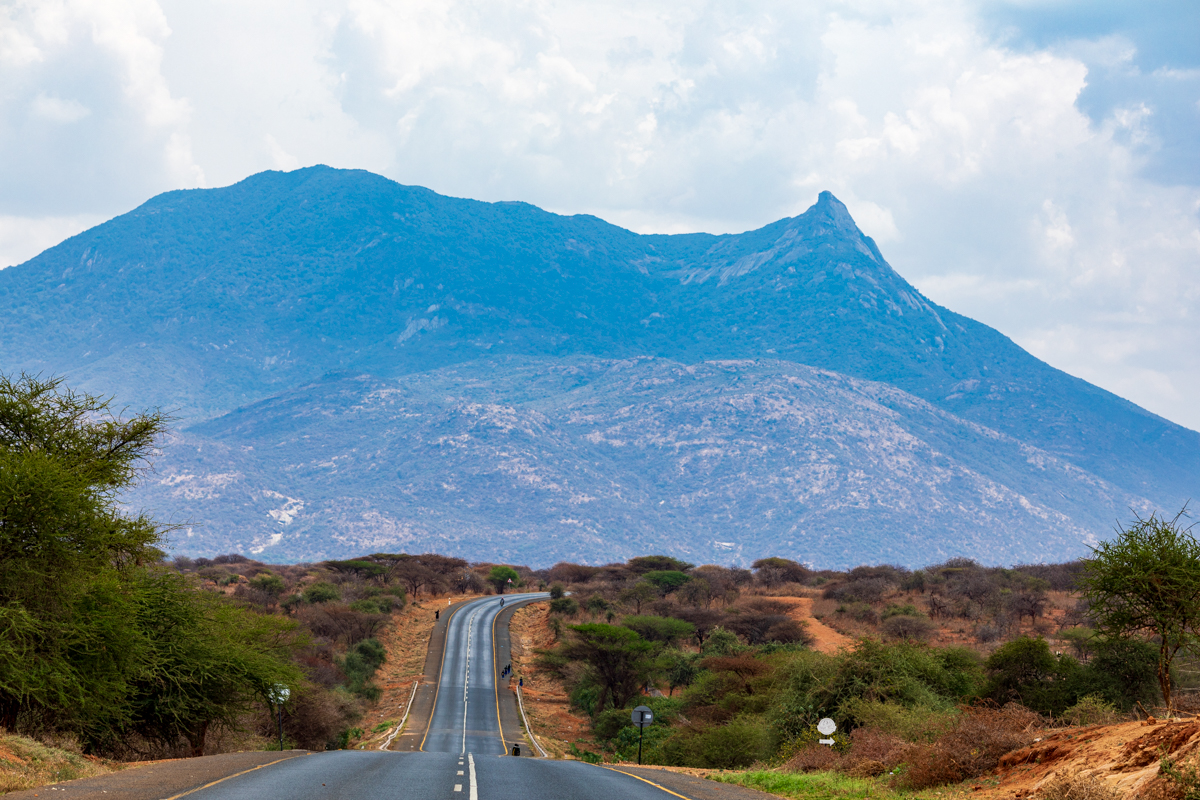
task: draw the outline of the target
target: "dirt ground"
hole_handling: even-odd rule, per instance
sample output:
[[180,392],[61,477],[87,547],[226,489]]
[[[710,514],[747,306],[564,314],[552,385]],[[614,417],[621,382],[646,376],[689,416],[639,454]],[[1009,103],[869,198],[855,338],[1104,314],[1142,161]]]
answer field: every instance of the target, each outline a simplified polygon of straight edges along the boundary
[[973,782],[974,795],[981,798],[1026,798],[1039,795],[1054,779],[1075,775],[1094,777],[1123,797],[1155,799],[1172,796],[1167,779],[1160,774],[1159,761],[1165,755],[1189,767],[1195,767],[1200,745],[1200,720],[1193,718],[1179,721],[1136,721],[1104,726],[1072,728],[1050,733],[1030,747],[1010,753],[1003,758],[999,769],[992,775]]
[[447,601],[458,602],[483,595],[454,595],[421,596],[418,602],[409,602],[402,611],[393,613],[391,622],[383,633],[377,637],[387,652],[387,659],[376,673],[373,680],[383,691],[380,701],[365,714],[359,725],[365,732],[364,736],[355,746],[370,749],[379,747],[401,721],[415,684],[424,682],[424,668],[430,637],[435,623],[434,612],[447,608]]
[[802,623],[813,640],[811,648],[825,654],[835,654],[838,650],[853,645],[853,639],[827,625],[822,621],[813,617],[813,605],[818,592],[814,590],[812,596],[772,596],[772,600],[790,605],[789,614],[792,618]]
[[569,697],[561,681],[537,668],[534,662],[536,655],[535,650],[552,647],[555,643],[554,636],[547,623],[549,612],[548,603],[533,603],[517,611],[510,622],[511,653],[514,678],[525,678],[522,695],[529,724],[541,745],[551,757],[572,758],[570,745],[574,742],[579,749],[590,750],[591,730],[587,716],[572,713],[569,707]]

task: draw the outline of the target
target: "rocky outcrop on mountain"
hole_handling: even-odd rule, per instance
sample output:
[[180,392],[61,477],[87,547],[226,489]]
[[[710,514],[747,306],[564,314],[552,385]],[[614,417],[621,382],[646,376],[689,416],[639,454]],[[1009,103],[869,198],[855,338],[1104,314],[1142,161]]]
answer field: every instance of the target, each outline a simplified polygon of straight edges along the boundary
[[[945,457],[1016,493],[1037,510],[1001,515],[978,482],[957,515],[939,511],[938,492],[956,481],[977,481],[933,470],[911,473],[921,486],[897,479],[855,489],[871,503],[817,506],[733,504],[737,483],[681,490],[681,496],[723,496],[724,511],[688,518],[686,534],[640,505],[626,508],[624,534],[604,526],[613,555],[647,550],[660,530],[677,549],[722,539],[721,514],[763,537],[785,531],[773,520],[790,508],[795,531],[839,542],[874,521],[945,547],[994,540],[999,553],[1080,552],[1083,538],[1106,534],[1131,507],[1176,510],[1200,488],[1200,435],[1038,361],[998,332],[930,302],[893,270],[835,197],[825,192],[808,212],[740,235],[638,235],[589,216],[559,217],[523,203],[486,203],[450,198],[363,172],[318,167],[287,173],[264,173],[223,189],[170,192],[53,248],[25,264],[0,271],[0,370],[64,374],[72,385],[117,397],[134,407],[161,406],[178,415],[181,439],[163,452],[167,464],[180,463],[174,449],[194,440],[231,448],[228,469],[212,462],[212,493],[274,463],[240,459],[235,440],[199,432],[275,403],[297,404],[332,371],[407,386],[470,364],[604,364],[646,357],[692,367],[747,360],[782,371],[805,365],[841,380],[878,383],[950,422],[911,434]],[[507,529],[510,511],[452,512],[395,514],[346,483],[339,508],[362,502],[380,531],[419,530],[447,540]],[[247,489],[276,504],[261,510],[290,518],[316,541],[352,519],[314,516],[320,494],[288,495],[282,472]],[[987,467],[988,456],[960,456],[966,440],[947,431],[978,430],[980,439],[1022,446],[1043,477],[1037,493]],[[571,438],[544,457],[604,473],[602,452]],[[225,536],[230,548],[246,527],[241,517],[208,513],[204,536]],[[897,534],[871,545],[882,557],[908,561],[916,541]],[[707,426],[721,402],[693,406],[697,417],[670,416],[680,431]],[[768,461],[745,463],[747,486],[766,480],[780,468]],[[560,420],[559,412],[497,396],[497,405]],[[871,451],[846,441],[843,469]],[[660,415],[666,396],[643,399],[650,416]],[[1057,549],[1052,530],[1076,542],[1075,549]],[[315,448],[325,434],[315,427],[307,433]],[[1081,494],[1077,477],[1097,488]],[[794,477],[818,482],[818,471]]]
[[158,467],[132,499],[141,507],[188,522],[179,550],[199,554],[243,549],[273,560],[330,558],[349,552],[437,550],[458,556],[536,563],[611,560],[645,552],[670,552],[694,561],[743,562],[778,552],[816,564],[845,567],[867,561],[922,565],[957,555],[1010,563],[1070,558],[1128,506],[1147,507],[1148,502],[1017,440],[947,413],[899,389],[783,361],[720,361],[688,365],[656,358],[625,359],[500,357],[387,380],[364,376],[334,376],[186,430],[166,448]]

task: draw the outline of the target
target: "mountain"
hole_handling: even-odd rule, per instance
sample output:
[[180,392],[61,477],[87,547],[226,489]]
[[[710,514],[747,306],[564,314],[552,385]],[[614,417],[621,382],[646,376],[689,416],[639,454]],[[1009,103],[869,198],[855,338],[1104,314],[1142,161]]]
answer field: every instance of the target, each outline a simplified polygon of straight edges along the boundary
[[[65,374],[72,383],[137,406],[163,405],[181,418],[181,442],[166,449],[164,464],[189,440],[227,447],[238,474],[259,476],[242,496],[284,485],[282,467],[269,459],[238,461],[231,419],[264,414],[254,429],[268,430],[272,403],[295,408],[309,401],[314,419],[328,386],[348,403],[361,374],[391,386],[434,385],[457,367],[518,392],[521,375],[554,375],[558,365],[597,365],[650,356],[661,369],[717,368],[706,362],[752,360],[765,397],[780,399],[782,377],[801,364],[858,386],[882,384],[944,421],[912,435],[937,453],[1040,507],[1071,542],[1106,534],[1127,508],[1176,510],[1200,488],[1200,436],[1039,361],[991,328],[933,304],[895,273],[834,197],[825,192],[807,213],[739,235],[638,235],[589,216],[562,217],[522,203],[486,203],[450,198],[367,173],[318,167],[287,173],[263,173],[224,189],[170,192],[55,247],[22,265],[0,271],[0,369]],[[962,520],[977,519],[974,539],[959,524],[900,503],[868,505],[854,523],[782,503],[770,506],[816,537],[881,522],[880,556],[907,562],[916,545],[908,530],[938,553],[958,542],[976,556],[1035,554],[1050,534],[1016,516],[990,516],[963,495]],[[555,436],[526,443],[563,469],[610,463],[576,437],[558,414],[580,396],[559,391],[533,405],[497,394],[492,404],[554,420]],[[427,531],[428,546],[476,531],[513,530],[497,505],[467,517],[429,500],[439,522],[424,519],[426,505],[386,505],[395,524]],[[657,534],[682,549],[694,542],[727,540],[711,517],[687,517],[685,534],[633,504],[625,535],[603,526],[610,546],[644,550]],[[722,404],[717,395],[690,405],[692,417],[662,413],[675,396],[666,385],[641,400],[648,415],[685,428],[708,425]],[[747,539],[762,543],[784,530],[739,512],[757,503],[753,480],[741,500],[728,488],[725,512]],[[986,431],[982,439],[1028,449],[1024,475],[1011,454],[960,453],[966,430]],[[214,511],[200,535],[234,543],[245,522]],[[330,423],[307,430],[308,441],[345,449],[356,432]],[[312,482],[321,497],[367,498],[367,483]],[[316,540],[336,541],[334,516],[305,530],[314,547],[287,550],[294,557],[321,551]],[[366,438],[406,428],[382,415],[356,433]],[[653,470],[652,449],[612,470]],[[848,470],[867,451],[847,441],[840,466]],[[930,471],[917,495],[933,503],[938,479]],[[747,476],[782,467],[769,460],[744,464]],[[529,513],[552,514],[539,495],[528,495]],[[664,493],[707,490],[671,486],[669,470],[660,477]],[[898,477],[874,495],[901,496]],[[862,425],[876,412],[851,403]],[[596,377],[592,392],[622,391]],[[471,393],[451,380],[445,391],[465,398]],[[551,535],[531,522],[530,539]],[[458,405],[443,405],[450,428]],[[1095,488],[1084,493],[1068,474]],[[587,522],[599,526],[612,507]]]
[[696,562],[741,561],[781,552],[815,563],[846,568],[865,561],[926,564],[965,553],[1009,563],[1070,558],[1118,513],[1146,502],[1014,439],[956,417],[898,389],[783,361],[720,361],[691,365],[645,357],[620,360],[510,356],[485,359],[385,381],[367,375],[334,375],[188,429],[168,445],[155,473],[131,499],[139,506],[201,523],[186,529],[183,538],[192,551],[269,553],[273,558],[312,560],[383,549],[423,550],[435,541],[441,553],[528,563],[610,560],[650,552],[669,552]]

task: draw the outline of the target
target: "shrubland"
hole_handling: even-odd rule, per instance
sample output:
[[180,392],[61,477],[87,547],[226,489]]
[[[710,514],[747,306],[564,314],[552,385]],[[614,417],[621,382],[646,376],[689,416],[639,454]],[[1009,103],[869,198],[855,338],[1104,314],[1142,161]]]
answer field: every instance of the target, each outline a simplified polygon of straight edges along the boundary
[[[756,561],[749,569],[692,565],[660,557],[643,557],[624,564],[593,566],[563,563],[535,574],[554,591],[546,624],[559,640],[536,656],[536,675],[559,682],[576,712],[590,720],[592,740],[573,743],[578,757],[621,761],[636,757],[639,733],[630,720],[630,708],[643,703],[656,711],[656,722],[643,733],[642,756],[645,763],[718,769],[775,768],[785,772],[836,771],[852,778],[883,776],[897,789],[912,790],[961,781],[986,773],[1010,750],[1028,745],[1048,726],[1112,722],[1163,702],[1157,678],[1158,646],[1147,638],[1106,631],[1083,596],[1084,562],[993,568],[960,558],[914,571],[894,566],[865,566],[842,572],[814,570],[779,557]],[[807,622],[836,629],[848,637],[846,647],[816,650]],[[832,748],[818,743],[817,721],[831,716],[839,725]],[[1196,664],[1189,650],[1180,663]]]
[[[167,422],[160,414],[119,416],[101,399],[66,391],[57,380],[0,378],[0,726],[15,734],[64,743],[86,755],[127,759],[200,754],[273,741],[278,688],[290,690],[283,717],[284,746],[347,747],[364,734],[356,724],[381,692],[373,677],[389,656],[379,638],[396,612],[425,595],[500,593],[521,586],[551,590],[547,625],[557,642],[538,654],[539,669],[561,683],[574,709],[588,719],[594,738],[578,756],[629,760],[639,747],[650,763],[727,769],[761,765],[793,771],[836,771],[853,778],[887,774],[896,787],[919,789],[981,775],[1047,725],[1104,723],[1160,702],[1187,704],[1200,611],[1200,549],[1176,520],[1142,519],[1084,562],[994,568],[961,558],[915,570],[881,564],[833,573],[772,556],[744,568],[693,564],[658,554],[600,566],[562,563],[540,571],[514,565],[476,564],[441,554],[378,553],[315,564],[268,565],[237,554],[167,562],[160,548],[169,528],[121,509],[117,498],[145,466]],[[817,650],[806,620],[841,632],[848,645]],[[635,703],[654,708],[657,722],[639,736],[628,712]],[[832,748],[818,742],[816,722],[826,716],[839,722]]]
[[283,712],[284,746],[319,748],[346,746],[362,733],[353,725],[380,693],[372,677],[388,656],[377,636],[409,599],[432,593],[489,591],[499,576],[504,588],[522,583],[529,570],[441,556],[378,553],[351,560],[273,567],[236,554],[168,562],[160,548],[171,528],[120,507],[119,496],[146,469],[168,421],[159,413],[125,415],[114,411],[108,400],[70,391],[58,379],[0,377],[0,730],[25,741],[53,742],[60,752],[132,760],[268,746],[274,738],[280,688],[289,690]]

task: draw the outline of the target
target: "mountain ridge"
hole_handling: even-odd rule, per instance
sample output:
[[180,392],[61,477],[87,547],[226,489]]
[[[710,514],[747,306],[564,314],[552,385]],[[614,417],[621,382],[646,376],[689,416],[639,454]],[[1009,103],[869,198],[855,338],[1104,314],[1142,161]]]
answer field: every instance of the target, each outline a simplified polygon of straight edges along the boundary
[[261,173],[224,189],[171,191],[0,274],[0,362],[6,370],[66,374],[71,382],[137,405],[167,405],[188,425],[288,391],[338,370],[392,379],[497,356],[619,359],[646,355],[686,364],[749,358],[777,359],[891,385],[953,415],[1013,438],[1097,477],[1123,495],[1164,510],[1177,509],[1200,488],[1200,435],[1036,360],[1001,333],[932,303],[894,271],[836,198],[824,191],[810,210],[742,234],[638,235],[588,215],[559,216],[523,203],[490,203],[446,197],[367,173],[315,167],[288,173]]

